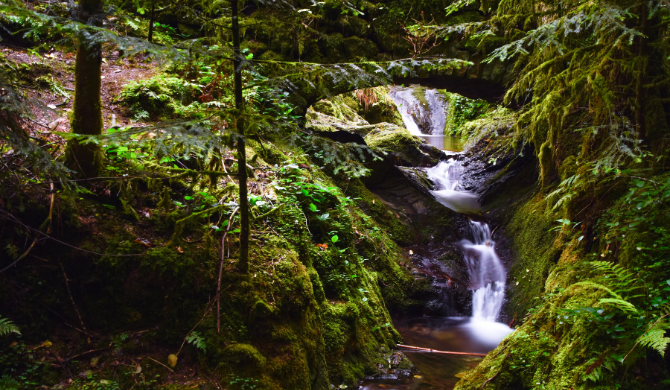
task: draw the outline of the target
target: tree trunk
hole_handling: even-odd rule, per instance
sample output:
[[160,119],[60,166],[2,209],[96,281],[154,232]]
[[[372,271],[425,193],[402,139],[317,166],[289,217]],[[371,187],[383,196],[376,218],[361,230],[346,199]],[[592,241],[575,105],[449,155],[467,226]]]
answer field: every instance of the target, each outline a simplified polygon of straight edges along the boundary
[[[101,68],[102,56],[101,45],[97,44],[91,45],[85,41],[81,41],[77,50],[75,66],[75,86],[72,121],[71,125],[72,133],[86,135],[98,135],[102,134],[103,125],[101,97]],[[84,144],[75,139],[68,141],[66,153],[66,165],[84,177],[88,178],[97,176],[103,164],[103,153],[99,145],[92,143]],[[103,11],[101,0],[80,0],[80,19],[87,20],[89,24],[100,26],[103,24],[99,18]]]
[[152,1],[150,17],[150,23],[148,35],[148,40],[149,42],[153,42],[153,33],[155,21],[155,1]]
[[233,63],[234,67],[234,75],[235,105],[238,112],[238,116],[236,125],[237,131],[240,136],[237,141],[238,163],[238,170],[240,207],[240,253],[238,267],[243,273],[247,273],[249,269],[248,260],[249,232],[249,207],[247,195],[247,171],[245,142],[244,105],[242,91],[240,37],[238,14],[238,0],[231,0],[232,16],[232,26],[234,57]]

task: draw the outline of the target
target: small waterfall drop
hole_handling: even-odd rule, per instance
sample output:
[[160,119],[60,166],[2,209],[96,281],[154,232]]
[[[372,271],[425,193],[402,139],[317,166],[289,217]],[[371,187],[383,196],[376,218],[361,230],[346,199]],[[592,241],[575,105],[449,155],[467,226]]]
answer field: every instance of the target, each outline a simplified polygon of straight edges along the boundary
[[413,93],[413,89],[407,88],[392,88],[389,94],[398,108],[406,128],[411,134],[419,136],[423,134],[414,117],[421,117],[426,114],[422,105]]
[[425,93],[425,98],[428,103],[430,111],[431,127],[430,135],[443,135],[446,122],[447,108],[443,96],[435,89],[428,89]]
[[[444,130],[446,123],[448,105],[443,96],[437,89],[422,89],[399,87],[392,87],[390,93],[391,97],[395,103],[400,113],[406,128],[412,134],[420,137],[424,139],[430,144],[439,149],[445,149],[445,143]],[[423,94],[424,103],[418,98],[416,94]]]
[[504,299],[504,293],[506,274],[505,270],[495,250],[495,243],[492,239],[488,224],[470,220],[470,228],[474,241],[464,240],[461,243],[466,253],[466,259],[469,271],[471,287],[473,288],[473,302],[472,317],[475,322],[480,321],[495,322],[500,312]]
[[[470,278],[470,287],[473,293],[472,315],[470,325],[476,336],[492,343],[497,343],[506,335],[512,331],[507,325],[496,322],[504,301],[506,274],[505,269],[495,250],[495,244],[488,224],[470,219],[469,225],[471,240],[465,239],[459,242],[464,251]],[[475,194],[462,188],[462,176],[463,168],[459,161],[453,158],[447,161],[440,162],[437,166],[427,169],[427,175],[435,184],[435,190],[431,192],[440,203],[455,211],[466,214],[478,214],[480,207]]]

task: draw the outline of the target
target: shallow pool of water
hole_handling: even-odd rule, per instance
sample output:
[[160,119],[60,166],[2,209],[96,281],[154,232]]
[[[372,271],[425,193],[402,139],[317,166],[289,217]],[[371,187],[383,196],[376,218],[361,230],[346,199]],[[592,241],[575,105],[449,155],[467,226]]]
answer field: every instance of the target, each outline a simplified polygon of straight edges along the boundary
[[441,150],[452,152],[462,152],[464,148],[464,142],[458,137],[451,136],[447,135],[426,135],[422,134],[417,136],[423,139],[429,144]]
[[[428,348],[445,351],[463,352],[486,353],[496,348],[502,339],[513,330],[503,324],[492,322],[477,322],[468,317],[430,318],[424,317],[407,320],[398,320],[394,322],[396,328],[401,334],[406,345]],[[401,381],[387,381],[381,380],[363,381],[360,388],[366,390],[376,390],[381,389],[394,390],[431,389],[448,390],[453,389],[456,384],[467,371],[477,366],[483,358],[475,356],[449,355],[426,352],[412,352],[408,350],[402,350],[419,371],[414,377],[405,379]]]

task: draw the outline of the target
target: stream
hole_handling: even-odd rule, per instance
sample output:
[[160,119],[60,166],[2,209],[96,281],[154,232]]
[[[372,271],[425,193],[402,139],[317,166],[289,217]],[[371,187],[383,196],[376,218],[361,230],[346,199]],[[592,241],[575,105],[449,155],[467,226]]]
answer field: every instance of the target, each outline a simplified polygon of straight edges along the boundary
[[[496,348],[502,339],[513,331],[505,324],[496,322],[504,302],[506,271],[495,249],[495,245],[489,225],[481,217],[481,208],[476,195],[461,186],[463,168],[458,158],[462,148],[461,142],[443,134],[447,109],[446,103],[437,90],[393,87],[390,95],[398,107],[406,127],[413,134],[423,138],[431,144],[445,151],[451,158],[431,168],[426,169],[427,176],[435,185],[432,194],[439,203],[455,211],[469,216],[469,237],[461,240],[458,245],[462,250],[467,264],[470,283],[469,288],[472,292],[472,312],[470,317],[423,317],[406,320],[395,320],[394,325],[401,334],[406,345],[428,348],[444,351],[487,353]],[[399,379],[392,377],[388,379],[363,380],[360,388],[365,390],[386,389],[404,390],[409,389],[452,389],[464,374],[482,361],[483,357],[441,354],[403,349],[404,353],[420,372],[408,378]],[[424,93],[423,100],[415,95]]]

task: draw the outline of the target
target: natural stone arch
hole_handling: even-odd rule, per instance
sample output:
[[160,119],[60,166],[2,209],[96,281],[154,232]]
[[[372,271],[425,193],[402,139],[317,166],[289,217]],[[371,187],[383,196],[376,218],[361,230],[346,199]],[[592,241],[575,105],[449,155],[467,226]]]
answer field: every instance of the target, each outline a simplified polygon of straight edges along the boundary
[[[424,70],[419,66],[408,76],[394,76],[391,85],[416,84],[432,88],[444,89],[474,99],[481,99],[494,103],[500,103],[506,91],[505,85],[509,84],[513,76],[513,64],[507,64],[496,60],[490,63],[483,63],[479,55],[470,56],[469,52],[457,51],[454,55],[453,66],[431,71]],[[313,81],[308,75],[305,79],[294,80],[289,96],[289,101],[298,108],[298,113],[304,116],[310,106],[322,99],[354,91],[358,89],[374,87],[390,83],[382,78],[373,78],[359,82],[344,82],[340,79],[321,75],[315,76]],[[369,71],[374,72],[373,65],[368,64]],[[365,64],[359,67],[366,68]]]

